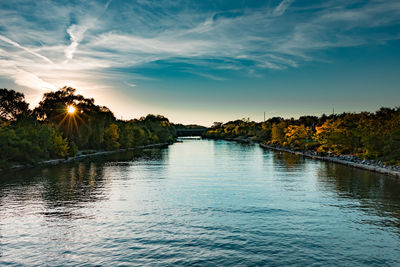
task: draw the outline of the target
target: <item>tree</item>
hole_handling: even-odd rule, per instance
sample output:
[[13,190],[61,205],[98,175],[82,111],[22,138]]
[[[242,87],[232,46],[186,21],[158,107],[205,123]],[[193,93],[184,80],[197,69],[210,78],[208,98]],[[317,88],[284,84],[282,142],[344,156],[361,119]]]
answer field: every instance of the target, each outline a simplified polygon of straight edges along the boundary
[[119,148],[120,147],[119,138],[119,129],[117,125],[113,123],[105,130],[104,135],[104,146],[106,150],[114,150]]
[[271,133],[271,142],[273,143],[281,144],[282,146],[285,140],[285,133],[286,123],[283,121],[280,122],[276,124],[275,122],[272,126]]
[[37,116],[39,120],[51,122],[57,124],[62,121],[64,117],[60,115],[65,115],[67,111],[68,106],[72,105],[77,107],[78,111],[82,113],[98,109],[94,104],[94,99],[85,98],[81,95],[75,95],[76,89],[69,87],[64,87],[54,92],[45,93],[42,100],[34,111]]
[[270,122],[261,122],[257,127],[257,131],[256,138],[259,142],[260,141],[266,142],[271,140],[271,136],[272,126]]
[[17,116],[23,113],[27,113],[29,111],[28,107],[29,105],[25,102],[25,98],[23,93],[16,92],[13,90],[4,89],[0,89],[0,120],[7,121],[17,120]]
[[307,127],[303,125],[297,126],[299,125],[289,125],[285,131],[285,138],[288,145],[293,147],[303,149],[303,151],[306,147],[306,143],[310,141],[311,139],[312,133],[309,127]]
[[215,129],[219,129],[222,128],[223,123],[221,122],[214,122],[211,128]]
[[22,125],[18,121],[14,124],[4,124],[0,126],[0,162],[7,162],[30,163],[45,159],[65,157],[67,154],[69,149],[67,140],[61,136],[59,132],[51,125],[46,124],[42,125],[35,121],[28,124],[25,121]]
[[331,135],[334,129],[334,125],[333,120],[325,120],[323,124],[321,126],[317,126],[315,130],[314,136],[314,140],[315,139],[319,145],[319,146],[317,150],[319,152],[328,152],[331,148],[332,143],[329,143]]
[[[78,148],[94,148],[96,149],[100,148],[103,141],[103,135],[105,127],[110,124],[116,121],[116,120],[112,112],[106,107],[102,107],[94,104],[94,99],[90,98],[86,98],[81,95],[76,95],[76,89],[69,87],[64,87],[54,92],[45,93],[42,100],[34,111],[34,113],[40,121],[54,124],[63,134],[70,141],[74,142]],[[69,114],[66,109],[70,106],[75,107],[76,111],[74,114]]]

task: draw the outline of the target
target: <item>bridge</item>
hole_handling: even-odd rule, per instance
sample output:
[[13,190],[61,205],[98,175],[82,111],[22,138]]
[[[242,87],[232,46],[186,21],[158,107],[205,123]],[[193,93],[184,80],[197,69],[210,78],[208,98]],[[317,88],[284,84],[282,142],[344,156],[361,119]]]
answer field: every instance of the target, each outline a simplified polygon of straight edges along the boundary
[[208,128],[181,128],[176,130],[176,133],[178,137],[182,137],[197,136],[202,136],[203,134],[204,133],[210,129]]

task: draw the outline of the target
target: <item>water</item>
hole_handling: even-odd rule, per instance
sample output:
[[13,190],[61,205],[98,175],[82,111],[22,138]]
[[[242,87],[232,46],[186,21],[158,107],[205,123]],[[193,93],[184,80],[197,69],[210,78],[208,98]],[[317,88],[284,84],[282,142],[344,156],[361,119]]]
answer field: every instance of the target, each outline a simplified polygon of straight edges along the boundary
[[80,162],[2,174],[0,180],[0,265],[107,265],[224,265],[314,265],[318,266],[335,265],[347,266],[374,265],[400,266],[400,182],[392,178],[344,166],[312,160],[289,154],[262,150],[256,145],[244,145],[223,141],[187,140],[167,148],[125,153]]

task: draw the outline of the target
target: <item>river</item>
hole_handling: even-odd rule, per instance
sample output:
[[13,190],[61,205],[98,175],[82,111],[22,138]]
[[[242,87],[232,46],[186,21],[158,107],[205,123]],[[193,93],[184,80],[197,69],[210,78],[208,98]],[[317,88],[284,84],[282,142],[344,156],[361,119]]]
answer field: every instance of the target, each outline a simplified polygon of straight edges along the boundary
[[199,140],[185,140],[167,147],[122,153],[49,167],[17,171],[0,174],[0,265],[36,265],[40,266],[83,265],[154,265],[158,266],[179,265],[242,265],[314,265],[319,266],[400,265],[400,182],[394,178],[337,164],[318,161],[286,153],[264,150],[260,146],[223,141]]

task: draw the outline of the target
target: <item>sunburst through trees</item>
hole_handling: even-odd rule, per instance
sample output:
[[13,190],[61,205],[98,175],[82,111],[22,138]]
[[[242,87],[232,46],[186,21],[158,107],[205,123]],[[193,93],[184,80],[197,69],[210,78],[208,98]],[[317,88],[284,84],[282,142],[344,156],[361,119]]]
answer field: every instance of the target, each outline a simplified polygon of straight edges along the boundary
[[36,109],[35,112],[39,120],[49,122],[57,126],[58,129],[72,142],[79,144],[84,148],[89,147],[93,147],[101,141],[97,136],[101,136],[104,126],[115,120],[114,116],[108,108],[95,105],[93,98],[86,98],[81,95],[77,94],[75,89],[70,87],[64,87],[55,92],[46,93]]
[[[66,106],[66,111],[65,113],[59,115],[63,115],[63,119],[58,123],[57,127],[64,127],[64,129],[66,124],[66,135],[69,137],[74,136],[72,135],[78,134],[79,136],[79,127],[81,123],[87,127],[87,126],[85,122],[80,116],[80,115],[77,111],[77,108],[73,105],[72,104]],[[83,112],[81,115],[83,116],[84,116]]]

